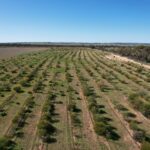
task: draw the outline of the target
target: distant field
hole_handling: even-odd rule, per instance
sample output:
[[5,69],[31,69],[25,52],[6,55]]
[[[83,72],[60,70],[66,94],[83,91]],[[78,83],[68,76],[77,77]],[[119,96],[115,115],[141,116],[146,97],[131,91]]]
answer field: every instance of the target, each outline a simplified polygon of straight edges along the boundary
[[45,47],[46,48],[42,47],[0,47],[0,59],[3,58],[7,58],[18,55],[24,53],[35,51],[44,50],[48,49]]
[[45,48],[14,48],[5,50],[5,55],[13,56],[24,52],[37,51],[34,53],[27,53],[8,59],[0,60],[0,150],[3,143],[6,143],[4,149],[11,146],[11,150],[92,150],[140,150],[142,146],[150,144],[150,73],[149,69],[143,67],[138,64],[128,61],[122,61],[108,57],[110,53],[98,50],[87,48],[68,48],[60,47],[51,49],[44,51],[39,51]]

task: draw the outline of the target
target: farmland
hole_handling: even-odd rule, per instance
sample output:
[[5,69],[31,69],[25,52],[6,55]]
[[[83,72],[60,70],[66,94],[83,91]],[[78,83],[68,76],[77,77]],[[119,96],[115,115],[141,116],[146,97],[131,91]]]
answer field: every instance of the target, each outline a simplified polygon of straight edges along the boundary
[[138,150],[143,149],[150,144],[150,70],[130,61],[120,61],[116,59],[108,59],[109,52],[87,48],[52,47],[46,50],[27,53],[19,55],[9,58],[0,60],[0,150],[4,147],[7,149],[40,150]]
[[26,47],[16,47],[18,46],[14,47],[16,46],[11,47],[9,46],[10,47],[6,46],[0,46],[0,59],[8,58],[18,55],[30,52],[38,51],[42,50],[46,50],[48,48],[44,47],[28,47],[30,46]]

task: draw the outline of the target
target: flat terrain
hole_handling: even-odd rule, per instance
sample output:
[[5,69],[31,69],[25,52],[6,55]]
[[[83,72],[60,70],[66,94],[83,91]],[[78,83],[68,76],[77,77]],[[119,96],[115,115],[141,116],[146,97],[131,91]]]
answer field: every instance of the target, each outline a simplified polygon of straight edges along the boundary
[[45,47],[0,47],[0,59],[3,58],[7,58],[15,56],[21,54],[29,52],[37,51],[41,50],[45,50],[49,48]]
[[[149,69],[130,61],[121,61],[117,59],[108,58],[109,53],[94,49],[86,48],[68,48],[60,47],[58,48],[51,48],[47,50],[43,48],[32,49],[28,48],[21,49],[19,48],[5,49],[5,54],[1,54],[3,50],[0,47],[0,56],[10,55],[15,57],[0,60],[0,145],[1,147],[3,139],[13,142],[10,149],[37,150],[140,150],[144,143],[150,144],[150,73]],[[19,55],[15,55],[23,52],[25,54]],[[10,143],[5,145],[10,147]]]

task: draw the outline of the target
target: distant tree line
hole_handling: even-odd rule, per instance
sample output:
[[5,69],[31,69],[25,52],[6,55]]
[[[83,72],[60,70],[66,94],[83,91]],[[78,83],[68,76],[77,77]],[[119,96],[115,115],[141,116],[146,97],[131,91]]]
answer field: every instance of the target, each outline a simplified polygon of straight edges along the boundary
[[150,46],[148,45],[133,45],[127,44],[129,45],[117,44],[103,44],[85,43],[64,43],[46,42],[28,42],[30,43],[24,42],[26,43],[21,42],[19,43],[0,43],[0,47],[85,47],[95,49],[99,49],[101,50],[113,52],[121,55],[124,56],[130,57],[130,58],[145,62],[150,63]]
[[129,57],[133,59],[140,60],[138,61],[143,61],[149,63],[150,63],[150,46],[144,46],[140,45],[142,46],[130,46],[114,47],[103,47],[102,50],[105,50],[113,52],[119,54],[123,56]]

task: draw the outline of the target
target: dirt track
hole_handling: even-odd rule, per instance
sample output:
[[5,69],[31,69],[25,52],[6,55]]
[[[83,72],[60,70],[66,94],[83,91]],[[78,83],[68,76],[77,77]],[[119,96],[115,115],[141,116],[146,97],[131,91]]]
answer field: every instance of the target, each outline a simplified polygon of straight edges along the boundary
[[142,66],[143,67],[150,69],[150,65],[147,65],[133,60],[126,57],[121,56],[119,55],[113,54],[111,53],[110,55],[106,55],[106,58],[113,60],[117,60],[122,61],[135,63]]

